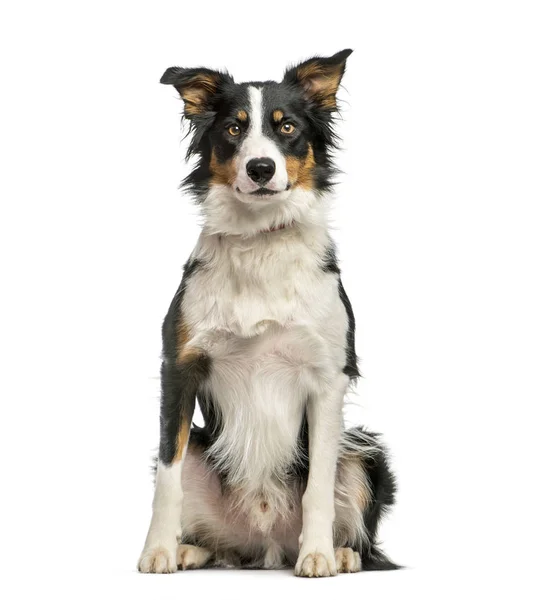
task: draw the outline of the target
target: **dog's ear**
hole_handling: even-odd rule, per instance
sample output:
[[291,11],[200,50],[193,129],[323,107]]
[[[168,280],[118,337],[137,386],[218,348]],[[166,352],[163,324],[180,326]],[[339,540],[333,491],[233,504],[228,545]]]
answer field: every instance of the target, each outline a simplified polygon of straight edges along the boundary
[[337,111],[336,96],[345,68],[346,60],[353,51],[349,49],[345,49],[328,58],[322,57],[313,57],[287,70],[283,82],[299,86],[303,89],[305,97],[316,106],[327,111]]
[[204,115],[207,111],[212,110],[214,100],[217,94],[225,83],[231,83],[233,80],[229,74],[204,68],[190,68],[170,67],[165,72],[161,78],[160,83],[173,85],[180,94],[184,102],[184,112],[186,117],[192,119],[196,117]]

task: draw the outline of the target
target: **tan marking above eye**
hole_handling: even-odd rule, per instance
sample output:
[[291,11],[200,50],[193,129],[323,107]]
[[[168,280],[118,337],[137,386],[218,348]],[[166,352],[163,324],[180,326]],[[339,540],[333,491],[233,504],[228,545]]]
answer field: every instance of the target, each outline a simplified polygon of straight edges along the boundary
[[243,122],[247,121],[248,117],[248,115],[246,111],[244,110],[239,110],[236,115],[237,119]]
[[241,128],[237,125],[232,125],[230,126],[229,126],[227,130],[228,130],[229,134],[235,137],[241,134]]
[[295,130],[295,126],[291,123],[284,123],[281,127],[280,129],[281,133],[288,135],[292,134]]
[[278,109],[273,111],[273,121],[277,123],[282,121],[284,114],[281,110]]

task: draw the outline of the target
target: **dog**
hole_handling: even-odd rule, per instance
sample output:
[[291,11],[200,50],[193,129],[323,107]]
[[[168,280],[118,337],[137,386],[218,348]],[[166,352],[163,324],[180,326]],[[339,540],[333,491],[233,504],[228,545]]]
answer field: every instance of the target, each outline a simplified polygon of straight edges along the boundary
[[[152,519],[137,569],[145,573],[166,573],[214,565],[275,569],[293,567],[297,576],[322,577],[344,572],[399,568],[377,547],[376,534],[381,517],[394,504],[395,482],[387,455],[377,435],[360,428],[344,429],[342,412],[345,394],[360,374],[354,344],[354,314],[341,280],[334,244],[328,231],[328,199],[336,172],[331,155],[338,142],[333,128],[337,105],[337,93],[351,49],[327,57],[314,57],[286,70],[283,81],[236,83],[228,73],[204,68],[168,68],[160,83],[173,85],[184,101],[184,118],[189,121],[191,137],[187,155],[198,159],[183,185],[194,195],[203,216],[203,227],[162,327],[163,357],[161,372],[160,443],[156,469]],[[203,428],[191,423],[197,400],[204,418]]]

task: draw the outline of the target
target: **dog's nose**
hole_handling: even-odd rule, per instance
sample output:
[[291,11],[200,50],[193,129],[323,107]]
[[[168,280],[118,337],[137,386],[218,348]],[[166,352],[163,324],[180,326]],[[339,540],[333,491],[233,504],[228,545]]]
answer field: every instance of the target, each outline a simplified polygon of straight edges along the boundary
[[272,179],[275,172],[275,164],[273,160],[266,157],[253,159],[248,162],[246,166],[247,173],[251,180],[261,186],[262,186]]

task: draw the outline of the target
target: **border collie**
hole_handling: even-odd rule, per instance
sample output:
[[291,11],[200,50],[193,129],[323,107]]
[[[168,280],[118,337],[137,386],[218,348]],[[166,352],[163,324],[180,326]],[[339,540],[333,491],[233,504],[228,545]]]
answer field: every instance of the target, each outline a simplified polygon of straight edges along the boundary
[[[163,361],[161,371],[160,441],[151,524],[138,565],[140,572],[164,573],[213,565],[275,569],[292,566],[297,576],[320,577],[355,571],[397,568],[375,544],[379,520],[394,501],[395,485],[385,452],[376,435],[359,428],[345,430],[342,413],[347,388],[359,375],[354,345],[354,315],[342,283],[335,250],[328,228],[328,197],[335,173],[331,151],[337,144],[332,122],[337,111],[336,97],[350,49],[328,58],[315,57],[287,70],[282,81],[238,83],[227,73],[204,68],[168,68],[160,82],[175,86],[184,103],[184,117],[190,121],[191,138],[188,156],[199,160],[183,183],[195,196],[203,216],[203,228],[163,325]],[[191,422],[197,400],[205,422],[201,429]]]

